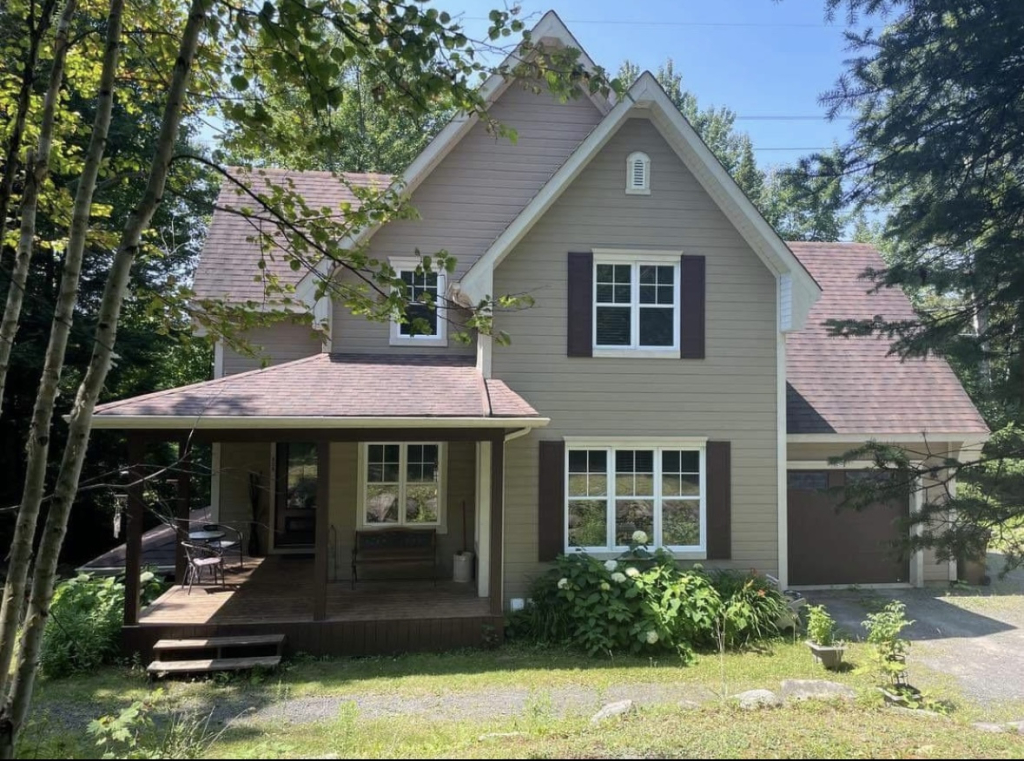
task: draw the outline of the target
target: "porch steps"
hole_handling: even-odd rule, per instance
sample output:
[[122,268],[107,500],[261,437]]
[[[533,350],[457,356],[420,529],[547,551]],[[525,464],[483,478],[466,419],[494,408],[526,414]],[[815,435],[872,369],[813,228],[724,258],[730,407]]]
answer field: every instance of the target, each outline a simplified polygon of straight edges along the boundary
[[256,667],[273,668],[280,665],[285,639],[283,634],[273,635],[263,635],[159,640],[153,647],[155,659],[146,670],[151,674],[161,676],[171,674],[248,670]]

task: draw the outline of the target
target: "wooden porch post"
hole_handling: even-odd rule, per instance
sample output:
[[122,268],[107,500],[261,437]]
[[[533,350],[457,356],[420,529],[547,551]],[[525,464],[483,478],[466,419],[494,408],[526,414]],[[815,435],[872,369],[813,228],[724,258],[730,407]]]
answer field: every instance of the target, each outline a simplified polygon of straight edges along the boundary
[[318,457],[316,511],[314,578],[313,595],[314,602],[313,617],[314,621],[326,620],[328,571],[328,543],[330,527],[329,500],[330,460],[330,441],[320,441],[317,445]]
[[501,615],[503,611],[503,578],[502,567],[503,563],[504,481],[504,431],[499,431],[491,443],[491,509],[490,532],[490,571],[489,576],[490,608],[492,615]]
[[144,512],[142,476],[145,451],[144,441],[138,433],[128,433],[129,477],[133,483],[128,487],[127,500],[126,573],[125,584],[124,625],[129,626],[137,625],[139,618],[141,561]]
[[186,558],[182,544],[182,537],[187,535],[189,525],[191,494],[191,471],[192,455],[189,445],[189,440],[187,436],[180,439],[178,446],[177,501],[175,528],[175,580],[179,585],[184,579]]

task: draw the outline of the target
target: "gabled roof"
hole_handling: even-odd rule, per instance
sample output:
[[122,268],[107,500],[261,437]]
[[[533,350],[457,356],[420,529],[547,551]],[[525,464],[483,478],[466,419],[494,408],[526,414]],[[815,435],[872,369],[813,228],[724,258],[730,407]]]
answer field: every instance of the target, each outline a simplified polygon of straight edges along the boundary
[[101,405],[95,410],[94,427],[119,429],[140,428],[303,428],[408,425],[420,420],[435,426],[541,426],[549,422],[500,380],[484,379],[468,357],[433,355],[396,356],[354,355],[321,353],[301,360]]
[[793,288],[792,324],[779,326],[786,330],[799,327],[811,306],[821,293],[814,279],[762,216],[676,107],[651,72],[644,72],[598,126],[564,163],[519,215],[471,267],[460,283],[461,290],[473,302],[490,295],[492,272],[603,148],[627,119],[640,114],[648,115],[682,161],[773,274],[790,276]]
[[[394,181],[396,187],[411,195],[480,119],[476,114],[461,114],[453,118]],[[579,63],[587,70],[595,69],[594,63],[573,35],[554,11],[548,11],[529,33],[533,42],[570,47],[580,51]],[[332,263],[323,259],[312,269],[305,272],[297,287],[297,295],[310,304],[314,303],[317,281],[331,273]],[[493,104],[512,84],[513,79],[500,73],[494,73],[480,87],[479,94],[487,105]],[[376,233],[379,227],[371,227],[360,231],[356,236],[343,242],[344,247],[351,248],[366,242]],[[599,94],[587,92],[585,96],[591,98],[602,113],[607,113],[612,107],[612,103]],[[517,51],[513,51],[498,67],[499,71],[513,68],[519,59]]]
[[[218,208],[249,209],[252,215],[220,211],[214,213],[197,269],[193,287],[197,298],[225,299],[232,302],[253,301],[261,302],[265,297],[263,284],[257,279],[260,271],[257,267],[261,251],[254,239],[261,235],[274,233],[277,227],[260,214],[257,202],[245,195],[239,195],[233,183],[223,182],[216,204]],[[293,186],[311,208],[329,207],[336,210],[345,202],[359,208],[360,201],[352,192],[350,186],[386,188],[392,179],[389,174],[335,173],[316,171],[298,171],[264,168],[238,172],[254,193],[270,192],[270,185]],[[267,274],[276,275],[284,285],[297,285],[303,274],[291,269],[282,252],[271,248],[265,252]]]
[[899,288],[884,288],[873,294],[874,281],[860,277],[868,268],[884,269],[886,265],[876,250],[869,245],[853,243],[813,243],[791,242],[789,246],[822,286],[822,297],[811,310],[805,327],[787,338],[787,417],[789,434],[908,434],[915,437],[925,434],[937,441],[944,441],[938,434],[973,434],[983,440],[989,429],[946,361],[937,357],[904,360],[889,354],[890,340],[885,337],[842,338],[830,336],[824,321],[831,319],[870,319],[878,315],[890,320],[916,318],[908,297]]

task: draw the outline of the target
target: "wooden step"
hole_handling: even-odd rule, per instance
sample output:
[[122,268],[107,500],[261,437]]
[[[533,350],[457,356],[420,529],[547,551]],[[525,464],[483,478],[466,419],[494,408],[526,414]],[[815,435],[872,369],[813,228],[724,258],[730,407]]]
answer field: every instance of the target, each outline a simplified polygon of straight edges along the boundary
[[263,635],[183,639],[173,639],[159,640],[153,647],[154,652],[176,651],[183,650],[199,650],[233,648],[268,647],[272,646],[277,647],[279,652],[285,640],[285,635],[281,634]]
[[258,657],[223,658],[190,660],[184,661],[154,661],[148,667],[148,672],[157,675],[192,673],[203,673],[247,670],[259,667],[270,669],[280,666],[281,656],[263,656]]

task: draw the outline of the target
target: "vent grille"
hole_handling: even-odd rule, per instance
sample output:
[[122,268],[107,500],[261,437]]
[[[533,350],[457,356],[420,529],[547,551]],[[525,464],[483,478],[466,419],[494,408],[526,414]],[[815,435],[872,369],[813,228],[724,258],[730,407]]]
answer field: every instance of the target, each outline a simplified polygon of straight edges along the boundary
[[630,155],[627,160],[627,169],[626,188],[627,192],[638,193],[648,193],[650,189],[650,161],[648,155],[637,152]]

